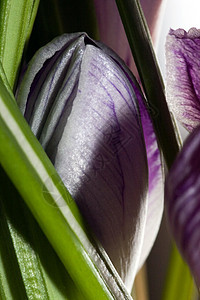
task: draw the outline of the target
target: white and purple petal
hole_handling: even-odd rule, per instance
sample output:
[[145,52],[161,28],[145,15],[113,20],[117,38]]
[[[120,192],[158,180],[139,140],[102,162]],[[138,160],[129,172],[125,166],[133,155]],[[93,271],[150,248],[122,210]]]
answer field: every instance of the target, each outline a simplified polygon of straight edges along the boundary
[[190,268],[199,287],[200,285],[200,229],[200,154],[200,127],[197,127],[191,134],[186,141],[183,147],[171,169],[167,177],[165,191],[165,198],[167,210],[167,215],[169,220],[169,224],[176,242],[180,250],[190,267]]
[[[68,123],[59,144],[55,162],[55,166],[60,173],[65,183],[76,200],[83,215],[109,255],[119,273],[129,289],[131,288],[134,276],[136,272],[142,244],[145,225],[147,204],[146,198],[148,174],[144,141],[135,97],[131,86],[124,76],[120,68],[99,49],[88,45],[85,51],[83,58],[78,88],[78,94],[74,102]],[[63,165],[70,167],[71,172],[67,172]],[[73,153],[67,157],[66,153]]]
[[[136,85],[135,85],[134,89],[138,100],[143,130],[146,148],[148,165],[148,171],[149,175],[148,180],[149,181],[148,188],[148,203],[146,224],[143,245],[141,253],[140,262],[139,267],[141,267],[145,261],[156,239],[160,226],[162,218],[164,206],[164,168],[161,154],[158,145],[152,122],[150,118],[149,112],[146,107],[144,100]],[[156,109],[153,114],[156,118]],[[152,107],[148,109],[155,109]]]
[[[72,46],[62,44],[67,41],[68,35],[53,41],[53,45],[57,44],[57,50],[49,46],[38,53],[31,63],[25,76],[18,94],[18,102],[32,128],[54,164],[59,174],[77,203],[85,219],[109,255],[119,273],[130,290],[136,273],[143,241],[147,207],[148,172],[145,146],[137,99],[131,84],[118,64],[90,40],[86,46],[84,41],[88,39],[85,34],[77,36],[75,43],[72,38]],[[71,47],[73,54],[69,55]]]
[[146,149],[148,165],[148,185],[147,216],[144,237],[138,266],[137,267],[137,271],[142,266],[148,256],[157,236],[159,229],[163,213],[164,201],[164,176],[163,163],[160,151],[158,145],[156,136],[154,131],[153,124],[151,120],[149,111],[152,110],[152,115],[156,117],[157,112],[155,107],[150,107],[148,108],[139,86],[132,74],[121,59],[112,51],[108,48],[100,44],[105,53],[114,59],[120,66],[131,84],[136,96],[139,109]]
[[107,47],[88,38],[86,34],[80,33],[59,37],[39,51],[32,60],[25,75],[18,93],[18,103],[32,129],[44,148],[71,194],[76,201],[85,219],[109,255],[114,265],[124,281],[127,287],[131,290],[135,275],[139,268],[146,258],[152,246],[158,231],[163,209],[161,162],[154,132],[141,92],[134,78],[122,60]]
[[166,48],[166,69],[167,91],[167,101],[171,110],[179,121],[190,131],[200,124],[200,83],[199,79],[200,75],[200,31],[195,28],[191,28],[187,33],[184,29],[172,30],[171,29],[167,37]]

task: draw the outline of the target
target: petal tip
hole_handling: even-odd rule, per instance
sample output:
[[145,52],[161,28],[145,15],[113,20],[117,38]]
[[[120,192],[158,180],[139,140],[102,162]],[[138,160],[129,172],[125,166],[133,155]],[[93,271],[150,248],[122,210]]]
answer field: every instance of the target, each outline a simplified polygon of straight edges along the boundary
[[179,28],[175,30],[171,28],[169,32],[169,36],[175,36],[177,38],[181,39],[186,38],[190,39],[199,38],[200,36],[200,29],[198,29],[194,27],[193,27],[189,29],[188,32],[185,30],[181,28]]

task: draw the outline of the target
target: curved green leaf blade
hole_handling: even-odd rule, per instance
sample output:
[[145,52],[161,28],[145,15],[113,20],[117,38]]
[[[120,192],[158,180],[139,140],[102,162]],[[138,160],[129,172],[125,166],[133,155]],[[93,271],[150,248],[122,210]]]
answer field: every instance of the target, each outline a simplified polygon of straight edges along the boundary
[[[0,245],[0,250],[3,267],[0,268],[0,272],[5,271],[1,276],[2,283],[0,289],[5,295],[10,288],[11,292],[5,299],[24,299],[28,298],[33,299],[37,296],[41,299],[68,299],[72,300],[77,299],[85,299],[81,294],[66,271],[64,267],[41,230],[20,196],[18,192],[2,169],[0,169],[0,180],[1,184],[0,199],[1,226],[2,230],[1,237],[3,241]],[[9,251],[2,251],[7,247]],[[17,284],[13,285],[13,280]],[[18,298],[18,292],[21,292]]]
[[[0,299],[14,299],[18,300],[22,299],[26,299],[26,294],[21,275],[19,271],[18,264],[12,242],[9,232],[9,229],[6,216],[5,215],[5,208],[3,204],[2,197],[2,192],[0,195]],[[1,182],[1,188],[2,186],[2,180]]]
[[24,47],[30,35],[32,29],[36,14],[39,3],[39,0],[6,0],[0,2],[0,59],[8,79],[10,86],[13,88],[18,70],[20,65]]
[[35,217],[71,276],[74,282],[80,289],[87,299],[131,299],[117,274],[109,260],[99,245],[99,254],[86,233],[86,228],[75,203],[61,182],[52,165],[22,116],[15,102],[11,98],[2,81],[0,81],[0,145],[0,162],[26,202]]

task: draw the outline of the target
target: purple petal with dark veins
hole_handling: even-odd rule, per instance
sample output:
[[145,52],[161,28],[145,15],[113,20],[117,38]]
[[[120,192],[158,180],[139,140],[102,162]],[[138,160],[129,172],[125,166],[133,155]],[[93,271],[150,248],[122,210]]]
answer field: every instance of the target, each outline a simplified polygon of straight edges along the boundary
[[[160,158],[152,126],[138,86],[134,78],[122,60],[111,50],[102,44],[93,41],[84,34],[64,35],[51,43],[39,51],[31,62],[18,93],[18,102],[28,121],[73,197],[91,228],[108,253],[115,266],[128,288],[131,289],[135,274],[147,256],[155,239],[161,219],[163,207],[161,183],[161,175]],[[149,172],[150,178],[148,183],[148,176],[147,159],[149,164]],[[149,198],[146,197],[149,183]],[[159,189],[160,194],[156,195]],[[145,142],[147,149],[146,155]]]
[[168,37],[167,35],[166,50],[166,56],[167,100],[170,108],[180,122],[190,131],[200,124],[200,80],[199,82],[200,74],[200,31],[195,28],[192,28],[187,32],[182,29],[174,30],[170,30]]
[[[147,219],[146,223],[144,239],[141,254],[139,267],[141,267],[145,261],[154,243],[157,236],[162,218],[164,205],[164,176],[163,163],[159,149],[157,141],[152,122],[150,118],[149,113],[145,104],[141,93],[137,85],[134,85],[134,89],[138,100],[139,105],[142,124],[146,148],[148,165],[149,180],[148,189],[148,198]],[[157,112],[152,106],[150,109],[154,111],[155,118]]]
[[185,259],[189,265],[199,287],[200,285],[200,229],[200,164],[200,127],[197,127],[192,133],[186,141],[183,147],[171,169],[167,177],[165,191],[165,198],[169,223],[174,237],[179,248]]
[[134,94],[129,83],[118,66],[101,51],[93,46],[87,45],[83,57],[77,95],[68,121],[59,144],[55,160],[55,166],[67,187],[76,200],[84,216],[107,252],[128,288],[131,289],[139,258],[144,232],[147,204],[146,200],[147,180],[147,170],[145,149],[139,117]]
[[[97,43],[105,53],[114,59],[114,61],[118,63],[120,67],[123,71],[131,84],[136,96],[139,108],[142,125],[146,148],[148,164],[148,172],[149,176],[148,181],[148,197],[147,218],[143,242],[143,247],[142,247],[140,260],[138,265],[138,269],[140,268],[146,259],[152,247],[157,236],[161,221],[163,213],[164,199],[164,177],[163,172],[162,161],[155,134],[152,122],[150,118],[149,114],[145,100],[142,95],[141,89],[130,71],[121,59],[112,51],[103,44]],[[157,110],[153,107],[148,108],[154,111],[152,114],[156,117]]]
[[147,225],[145,228],[144,240],[143,245],[141,252],[140,262],[138,268],[139,269],[147,258],[157,236],[159,229],[163,213],[164,201],[164,175],[163,164],[156,137],[151,119],[150,120],[149,110],[152,110],[152,115],[156,118],[157,111],[155,107],[151,107],[147,108],[147,105],[144,98],[143,98],[141,90],[131,73],[122,60],[117,57],[115,53],[108,48],[102,45],[104,52],[113,58],[118,63],[129,80],[136,95],[137,101],[139,108],[145,142],[147,155],[148,165],[148,175],[149,173],[148,182],[148,197],[147,220]]

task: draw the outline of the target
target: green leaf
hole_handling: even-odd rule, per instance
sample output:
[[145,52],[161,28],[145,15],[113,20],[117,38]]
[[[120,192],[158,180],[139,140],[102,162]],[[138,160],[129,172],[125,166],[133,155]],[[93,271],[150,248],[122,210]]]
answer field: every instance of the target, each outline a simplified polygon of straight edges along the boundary
[[38,6],[40,0],[5,0],[0,2],[0,59],[8,79],[9,84],[13,89],[15,82],[16,76],[20,65],[23,52],[26,43],[29,38],[32,29]]
[[1,168],[0,173],[0,180],[1,184],[0,201],[1,212],[0,221],[1,239],[4,241],[0,243],[0,258],[4,267],[0,269],[0,290],[1,294],[7,294],[7,296],[1,298],[10,299],[33,299],[37,297],[41,299],[84,299],[75,285],[46,238],[20,196],[18,192]]
[[66,268],[70,276],[74,282],[86,299],[131,299],[119,277],[100,245],[96,246],[94,241],[89,234],[87,229],[75,203],[62,183],[53,166],[27,124],[13,99],[0,79],[0,162],[25,201]]
[[15,300],[22,299],[27,299],[25,290],[20,271],[19,270],[18,264],[13,246],[5,213],[5,208],[2,200],[2,187],[3,182],[1,181],[0,207],[0,299],[17,299]]

